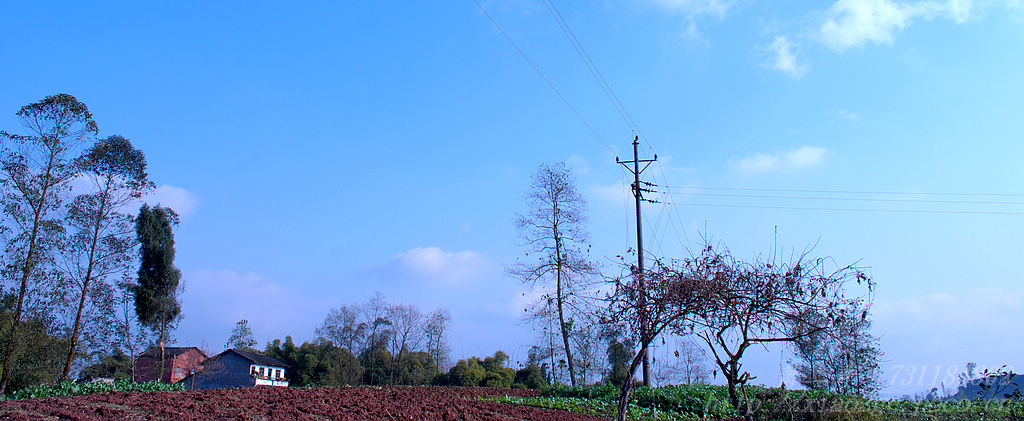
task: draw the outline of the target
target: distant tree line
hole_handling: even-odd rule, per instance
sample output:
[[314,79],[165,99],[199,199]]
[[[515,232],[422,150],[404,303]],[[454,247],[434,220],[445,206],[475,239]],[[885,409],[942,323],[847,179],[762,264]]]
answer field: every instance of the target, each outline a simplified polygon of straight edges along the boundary
[[[378,292],[365,303],[348,305],[331,310],[316,330],[317,338],[297,345],[290,336],[267,343],[265,354],[287,363],[292,367],[285,374],[292,386],[391,385],[437,385],[539,388],[547,383],[539,367],[535,363],[517,371],[508,367],[509,356],[501,351],[482,359],[476,357],[460,360],[449,368],[448,329],[451,317],[447,310],[441,308],[425,315],[414,305],[390,303]],[[239,322],[229,341],[229,345],[236,346],[253,343],[250,332],[244,320]]]
[[174,252],[172,226],[179,221],[171,208],[142,206],[137,216],[131,214],[155,188],[146,171],[145,155],[126,138],[118,135],[99,137],[99,127],[85,104],[69,94],[56,94],[21,108],[16,114],[22,124],[22,131],[0,131],[0,236],[5,244],[0,254],[0,394],[29,386],[66,379],[84,366],[113,358],[124,359],[128,372],[135,357],[153,341],[161,345],[168,341],[181,313],[176,299],[181,273],[173,266]]

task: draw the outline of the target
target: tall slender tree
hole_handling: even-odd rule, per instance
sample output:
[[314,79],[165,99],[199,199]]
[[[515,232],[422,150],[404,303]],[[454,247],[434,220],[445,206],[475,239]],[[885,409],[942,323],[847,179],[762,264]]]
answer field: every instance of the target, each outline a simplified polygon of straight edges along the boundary
[[5,252],[8,264],[4,273],[14,279],[18,293],[11,329],[3,350],[3,372],[0,378],[0,395],[5,391],[11,374],[13,358],[18,345],[18,330],[22,321],[26,298],[31,281],[39,282],[49,275],[45,262],[51,259],[62,228],[58,219],[53,215],[60,206],[60,195],[67,190],[67,182],[78,172],[71,159],[74,148],[85,139],[98,133],[97,125],[85,104],[68,94],[57,94],[23,107],[16,114],[30,133],[26,135],[18,135],[5,132],[0,133],[4,143],[2,162],[2,176],[5,222],[12,228],[11,239],[7,244]]
[[[65,222],[71,230],[62,248],[65,272],[78,294],[74,320],[69,339],[68,353],[61,378],[67,379],[79,345],[84,315],[93,283],[109,283],[107,277],[121,270],[129,260],[135,240],[132,235],[132,217],[123,211],[126,206],[138,200],[153,187],[146,172],[146,161],[142,152],[134,148],[129,140],[115,135],[97,142],[75,161],[76,166],[91,184],[91,190],[78,195],[69,205]],[[106,300],[111,306],[114,300]]]
[[158,378],[162,379],[165,359],[165,345],[170,333],[180,318],[180,306],[177,297],[180,287],[181,272],[173,264],[175,252],[172,226],[178,223],[178,216],[172,209],[158,206],[151,207],[143,204],[136,219],[136,232],[140,247],[140,265],[138,273],[139,283],[135,291],[136,312],[141,323],[153,330],[157,337],[160,350],[160,369]]
[[433,312],[428,316],[428,320],[424,328],[425,338],[427,343],[426,348],[439,372],[446,368],[449,352],[449,348],[446,338],[446,333],[448,325],[451,320],[451,314],[447,309],[439,308]]
[[575,386],[577,379],[570,338],[574,322],[574,310],[582,303],[580,294],[588,280],[594,273],[594,268],[584,252],[589,236],[586,227],[586,203],[577,190],[572,172],[563,162],[550,165],[543,164],[534,175],[530,190],[525,199],[529,210],[526,214],[516,214],[515,225],[526,249],[526,257],[536,256],[532,261],[520,260],[506,271],[532,287],[540,283],[553,286],[553,290],[543,296],[534,306],[534,315],[538,318],[556,317],[571,384]]

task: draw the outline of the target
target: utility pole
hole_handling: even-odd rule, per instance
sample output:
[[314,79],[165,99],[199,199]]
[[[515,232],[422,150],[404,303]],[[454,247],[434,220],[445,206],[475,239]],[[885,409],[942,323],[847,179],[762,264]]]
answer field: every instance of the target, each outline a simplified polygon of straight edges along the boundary
[[[636,275],[640,292],[639,314],[640,336],[642,348],[640,351],[643,355],[642,378],[644,386],[651,386],[651,376],[650,357],[647,344],[654,340],[649,337],[648,324],[646,317],[646,286],[644,278],[644,262],[642,232],[641,201],[647,201],[653,203],[658,203],[657,201],[644,198],[643,192],[653,193],[655,191],[642,186],[654,187],[654,184],[640,181],[640,176],[649,166],[653,162],[657,160],[656,153],[653,159],[639,159],[638,152],[638,137],[635,135],[633,143],[634,160],[622,161],[616,156],[616,162],[628,169],[634,174],[634,181],[631,187],[635,199],[637,242],[637,254],[638,258]],[[643,169],[639,168],[641,163],[645,164]]]

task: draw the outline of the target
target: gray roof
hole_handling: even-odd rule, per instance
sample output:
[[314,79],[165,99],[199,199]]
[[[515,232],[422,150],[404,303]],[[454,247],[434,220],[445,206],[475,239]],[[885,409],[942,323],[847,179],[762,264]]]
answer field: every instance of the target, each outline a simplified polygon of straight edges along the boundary
[[[196,347],[166,347],[165,345],[164,350],[165,358],[170,359],[187,352],[191,350],[194,350],[200,353],[204,359],[208,356],[203,351]],[[151,357],[160,358],[160,348],[155,346],[150,348],[141,354],[140,357]]]
[[266,355],[237,349],[231,349],[224,352],[233,352],[253,363],[267,366],[286,367],[290,365],[277,359]]

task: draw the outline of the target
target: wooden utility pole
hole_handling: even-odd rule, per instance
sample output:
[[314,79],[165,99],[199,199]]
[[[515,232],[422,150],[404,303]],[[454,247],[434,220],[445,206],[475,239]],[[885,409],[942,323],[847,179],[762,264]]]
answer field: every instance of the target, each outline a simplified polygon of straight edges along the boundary
[[[631,187],[635,199],[637,242],[637,254],[638,258],[636,274],[639,288],[641,292],[639,313],[640,336],[642,348],[640,351],[643,355],[642,378],[644,386],[651,386],[651,376],[650,357],[647,344],[654,340],[649,337],[648,324],[646,318],[646,287],[644,277],[644,264],[641,207],[641,201],[647,201],[653,203],[659,202],[643,198],[643,192],[653,193],[655,191],[642,186],[654,187],[652,183],[640,182],[640,176],[649,166],[653,162],[657,160],[656,153],[653,159],[639,159],[638,152],[638,137],[635,135],[633,143],[634,160],[622,161],[616,156],[616,162],[628,169],[634,174],[634,181]],[[640,166],[641,163],[645,164],[641,170]]]

